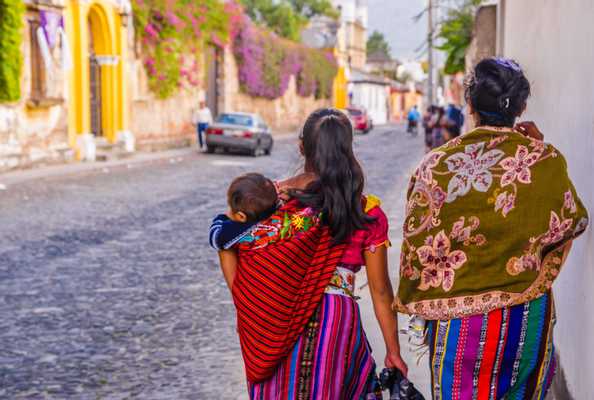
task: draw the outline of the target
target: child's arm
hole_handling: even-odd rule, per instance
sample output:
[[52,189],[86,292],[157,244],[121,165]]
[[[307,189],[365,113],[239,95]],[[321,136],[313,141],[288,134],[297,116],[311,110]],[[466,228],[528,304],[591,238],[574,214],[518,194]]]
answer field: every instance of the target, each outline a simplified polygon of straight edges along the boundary
[[228,287],[231,291],[237,268],[238,257],[235,250],[223,250],[218,253],[219,255],[220,265],[225,279]]

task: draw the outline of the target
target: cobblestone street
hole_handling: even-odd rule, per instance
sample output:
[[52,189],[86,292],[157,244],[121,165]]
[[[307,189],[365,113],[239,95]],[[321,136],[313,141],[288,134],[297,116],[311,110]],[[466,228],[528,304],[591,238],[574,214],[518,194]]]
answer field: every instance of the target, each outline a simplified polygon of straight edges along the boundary
[[[234,155],[211,155],[188,153],[184,156],[96,169],[69,175],[23,181],[0,191],[0,369],[0,398],[55,399],[238,399],[246,392],[236,331],[234,306],[218,267],[216,254],[207,246],[207,231],[211,218],[226,207],[225,191],[232,177],[248,171],[260,171],[273,178],[282,178],[296,171],[300,164],[295,139],[277,140],[271,157],[252,158]],[[367,174],[369,192],[384,198],[384,206],[391,217],[402,206],[407,174],[422,155],[422,137],[409,137],[401,126],[378,127],[368,135],[357,136],[355,148]],[[393,219],[393,233],[400,229],[401,219]],[[397,267],[397,258],[391,256],[393,276]]]

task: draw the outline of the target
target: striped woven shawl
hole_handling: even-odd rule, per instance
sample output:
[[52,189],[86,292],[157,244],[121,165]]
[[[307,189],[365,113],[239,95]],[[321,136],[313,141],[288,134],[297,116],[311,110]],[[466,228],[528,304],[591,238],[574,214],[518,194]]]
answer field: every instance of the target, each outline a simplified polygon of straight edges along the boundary
[[[238,270],[233,286],[232,293],[237,312],[238,332],[248,380],[253,383],[261,382],[272,376],[278,365],[289,353],[307,324],[321,300],[325,289],[341,259],[345,246],[332,244],[329,228],[318,223],[309,229],[287,239],[280,240],[261,248],[239,252]],[[295,203],[291,202],[281,209],[282,213],[292,213],[286,207],[295,209]]]

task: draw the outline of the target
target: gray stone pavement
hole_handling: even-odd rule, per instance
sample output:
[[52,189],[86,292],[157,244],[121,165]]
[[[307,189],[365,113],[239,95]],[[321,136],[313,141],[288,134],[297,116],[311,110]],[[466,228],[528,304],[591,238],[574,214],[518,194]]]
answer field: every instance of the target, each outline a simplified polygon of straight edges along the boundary
[[[295,140],[279,140],[271,157],[252,158],[234,155],[208,155],[189,152],[95,168],[82,168],[75,173],[46,175],[41,170],[29,176],[14,174],[0,182],[9,182],[0,193],[0,398],[15,399],[235,399],[244,397],[245,387],[235,326],[234,308],[218,267],[216,256],[207,246],[207,229],[214,214],[225,208],[225,190],[231,178],[246,171],[259,171],[277,179],[292,174],[301,166]],[[392,218],[393,238],[398,237],[406,175],[422,154],[422,138],[409,138],[400,126],[379,127],[369,135],[356,137],[356,151],[364,166],[368,180],[368,191],[384,198],[385,207]],[[371,333],[376,325],[370,306],[362,300],[366,326]],[[383,347],[372,339],[379,363],[383,360]],[[397,275],[397,252],[392,255],[392,277]]]

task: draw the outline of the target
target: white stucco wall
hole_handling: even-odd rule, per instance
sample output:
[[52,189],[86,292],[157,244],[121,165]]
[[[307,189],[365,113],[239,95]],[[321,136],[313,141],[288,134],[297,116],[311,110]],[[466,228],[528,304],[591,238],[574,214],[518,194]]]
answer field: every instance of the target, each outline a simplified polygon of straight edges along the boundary
[[388,87],[384,85],[380,85],[372,83],[362,82],[351,84],[352,90],[352,100],[351,105],[365,108],[372,119],[374,124],[384,124],[388,122],[387,118],[388,112]]
[[[506,4],[504,29],[505,39],[503,49],[504,55],[520,62],[532,84],[532,95],[525,118],[535,120],[545,133],[546,140],[559,148],[567,159],[571,176],[581,197],[593,217],[594,213],[594,26],[594,0],[508,0]],[[562,273],[554,287],[558,319],[555,339],[571,394],[577,400],[594,398],[594,234],[592,224],[584,236],[577,240]]]

